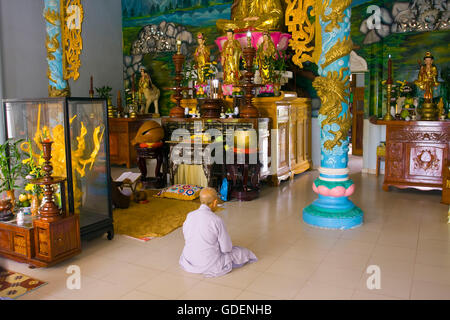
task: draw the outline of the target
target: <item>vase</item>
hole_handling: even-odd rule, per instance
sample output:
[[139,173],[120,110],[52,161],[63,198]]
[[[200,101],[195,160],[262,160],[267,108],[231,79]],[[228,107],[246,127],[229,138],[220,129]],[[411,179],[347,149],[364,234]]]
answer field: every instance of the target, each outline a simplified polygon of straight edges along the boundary
[[13,210],[15,206],[15,190],[8,190],[6,191],[7,199],[8,199],[12,200],[11,201],[12,207]]
[[38,214],[39,207],[40,205],[40,201],[38,196],[36,195],[32,195],[30,211],[32,216],[37,216]]

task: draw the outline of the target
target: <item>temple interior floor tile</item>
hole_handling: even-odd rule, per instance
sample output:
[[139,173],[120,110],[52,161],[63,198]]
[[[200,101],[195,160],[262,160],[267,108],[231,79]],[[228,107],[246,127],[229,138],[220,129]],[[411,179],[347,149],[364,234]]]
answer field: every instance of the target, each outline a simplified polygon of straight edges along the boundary
[[[83,253],[48,269],[29,269],[27,265],[0,258],[0,265],[7,269],[23,273],[49,283],[32,293],[25,295],[20,299],[450,299],[450,226],[447,222],[448,206],[440,203],[440,192],[392,189],[388,192],[382,191],[383,176],[354,173],[350,175],[357,187],[351,200],[364,211],[364,224],[352,230],[323,230],[306,225],[302,220],[302,209],[317,198],[310,186],[319,173],[316,169],[297,176],[291,181],[283,182],[279,188],[264,186],[259,199],[249,202],[227,202],[219,215],[224,219],[234,244],[249,247],[258,257],[260,261],[235,270],[220,278],[213,279],[185,272],[177,265],[184,243],[181,227],[163,238],[154,239],[145,243],[118,234],[111,242],[105,237],[82,243]],[[81,273],[81,290],[70,290],[66,288],[67,268],[72,265],[80,266]],[[368,289],[367,283],[371,273],[367,272],[368,267],[376,265],[381,269],[380,289]]]

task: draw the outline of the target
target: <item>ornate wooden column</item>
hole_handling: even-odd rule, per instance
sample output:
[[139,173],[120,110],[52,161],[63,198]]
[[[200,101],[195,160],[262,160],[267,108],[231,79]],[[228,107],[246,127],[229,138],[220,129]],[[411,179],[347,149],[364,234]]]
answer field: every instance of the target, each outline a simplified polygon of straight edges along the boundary
[[[335,229],[348,229],[361,225],[363,221],[363,212],[347,198],[354,192],[355,185],[348,175],[348,141],[347,137],[351,124],[351,114],[349,108],[349,55],[353,46],[350,35],[351,0],[316,0],[314,11],[316,18],[316,38],[321,40],[320,50],[310,56],[318,65],[319,76],[314,80],[313,85],[322,101],[319,115],[321,152],[320,177],[313,182],[313,189],[318,195],[318,199],[303,210],[303,219],[305,223],[322,228]],[[319,57],[316,53],[321,52]]]

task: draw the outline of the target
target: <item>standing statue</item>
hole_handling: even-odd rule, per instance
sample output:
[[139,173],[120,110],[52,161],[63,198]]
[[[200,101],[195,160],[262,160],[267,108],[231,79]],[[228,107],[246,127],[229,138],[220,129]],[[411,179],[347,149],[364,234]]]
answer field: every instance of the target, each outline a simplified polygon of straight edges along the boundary
[[262,84],[273,84],[274,81],[273,76],[273,71],[275,71],[271,69],[270,61],[267,60],[271,58],[276,60],[276,53],[277,53],[276,49],[269,32],[264,30],[263,37],[263,41],[258,47],[256,57],[256,63],[258,67],[260,74]]
[[438,74],[437,69],[433,62],[434,58],[431,53],[432,52],[427,52],[423,60],[424,64],[421,65],[419,73],[418,78],[415,83],[420,89],[425,91],[424,96],[424,100],[431,100],[433,97],[433,93],[434,87],[436,87],[440,84],[437,80],[437,76]]
[[240,44],[238,40],[234,39],[234,33],[230,28],[227,32],[227,39],[224,43],[221,55],[221,61],[223,69],[223,81],[225,85],[229,85],[238,84],[240,80],[241,76],[240,72],[239,67],[240,60],[242,56],[242,49]]
[[234,0],[234,1],[231,7],[231,20],[221,19],[217,20],[216,25],[219,32],[223,33],[229,29],[250,29],[250,28],[261,31],[264,30],[280,30],[283,25],[283,20],[284,14],[281,2],[280,0]]
[[150,104],[154,103],[155,109],[155,114],[159,114],[158,102],[160,95],[160,90],[153,84],[149,75],[144,68],[140,68],[141,76],[139,82],[139,98],[144,98],[145,102],[145,107],[142,113],[149,113]]
[[195,51],[194,55],[194,59],[196,64],[197,74],[197,83],[198,85],[202,84],[206,84],[205,78],[204,71],[205,66],[210,62],[210,49],[206,46],[205,45],[206,40],[203,34],[199,32],[197,36],[198,46]]

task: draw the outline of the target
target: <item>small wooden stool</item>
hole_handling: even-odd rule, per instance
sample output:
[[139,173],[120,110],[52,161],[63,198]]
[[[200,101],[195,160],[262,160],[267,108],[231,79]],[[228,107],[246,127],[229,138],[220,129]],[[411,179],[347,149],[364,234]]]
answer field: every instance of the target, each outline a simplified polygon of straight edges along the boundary
[[377,145],[377,152],[376,171],[376,175],[378,178],[380,171],[380,162],[382,158],[384,161],[385,157],[386,149],[385,142],[382,141],[378,147]]
[[[141,177],[140,179],[146,189],[147,188],[152,187],[157,188],[161,188],[165,186],[166,182],[166,166],[164,165],[165,159],[165,153],[162,144],[160,146],[149,148],[142,148],[136,145],[137,157],[137,161],[139,169],[141,173]],[[147,177],[147,169],[146,160],[149,159],[157,159],[157,164],[155,170],[155,178],[151,178]],[[161,171],[161,167],[163,167],[162,173]]]

